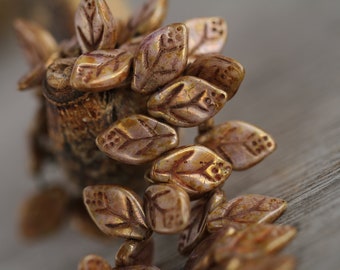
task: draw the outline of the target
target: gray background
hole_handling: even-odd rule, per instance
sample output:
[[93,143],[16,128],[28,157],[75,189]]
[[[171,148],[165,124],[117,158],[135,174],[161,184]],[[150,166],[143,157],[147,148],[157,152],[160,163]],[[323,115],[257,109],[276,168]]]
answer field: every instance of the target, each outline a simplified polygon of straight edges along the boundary
[[[340,194],[339,189],[340,153],[340,77],[340,1],[287,0],[283,1],[261,0],[244,1],[200,0],[171,1],[167,22],[179,22],[193,17],[218,15],[226,19],[229,25],[229,38],[223,54],[234,58],[243,64],[246,70],[246,77],[238,94],[226,106],[216,119],[218,123],[231,119],[244,120],[259,126],[273,135],[278,143],[278,150],[259,165],[245,172],[234,172],[225,185],[225,189],[229,198],[246,193],[257,193],[281,197],[289,201],[289,208],[279,222],[296,225],[300,233],[285,252],[298,257],[298,269],[338,269],[339,263],[340,234],[338,228],[340,221]],[[1,20],[0,124],[1,185],[0,192],[0,269],[75,269],[79,259],[90,252],[100,254],[112,262],[120,240],[104,243],[86,237],[66,226],[58,233],[48,238],[35,242],[25,242],[17,234],[18,209],[24,198],[36,188],[27,170],[27,158],[26,133],[36,105],[31,92],[21,93],[16,90],[16,81],[27,69],[10,29],[9,21],[18,11],[7,10],[9,1],[1,1],[3,16]],[[160,236],[157,242],[157,265],[164,269],[180,269],[184,259],[176,255],[175,238]],[[190,144],[193,130],[188,130],[184,143]],[[130,1],[139,5],[142,1]]]

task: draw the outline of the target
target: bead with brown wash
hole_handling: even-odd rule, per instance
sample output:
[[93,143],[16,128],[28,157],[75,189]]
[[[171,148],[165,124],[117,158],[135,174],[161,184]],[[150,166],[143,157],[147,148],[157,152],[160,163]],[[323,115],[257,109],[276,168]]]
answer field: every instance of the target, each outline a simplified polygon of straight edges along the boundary
[[147,104],[148,111],[152,116],[165,119],[169,123],[175,126],[184,127],[190,127],[197,126],[211,118],[222,109],[227,100],[227,94],[218,88],[202,79],[190,76],[184,76],[176,80],[151,96]]
[[207,228],[209,232],[217,231],[224,227],[232,227],[240,229],[243,229],[255,223],[272,223],[279,217],[280,217],[287,207],[287,203],[281,199],[255,194],[250,194],[248,195],[242,195],[220,205],[213,210],[209,215],[207,219]]
[[183,189],[173,184],[157,184],[149,186],[145,192],[144,199],[144,206],[147,222],[153,231],[164,234],[174,234],[180,232],[188,225],[190,216],[190,202],[189,197]]
[[210,191],[222,185],[230,175],[232,171],[231,164],[221,158],[211,150],[203,146],[195,145],[193,146],[181,147],[170,152],[156,160],[153,164],[150,173],[150,178],[157,182],[172,183],[184,189],[189,194],[192,199],[197,198]]
[[196,60],[186,69],[185,73],[186,75],[195,76],[205,80],[226,92],[228,100],[229,100],[235,95],[241,84],[244,78],[245,72],[243,67],[240,63],[233,59],[222,55],[216,54],[209,54],[205,55],[198,56]]
[[131,115],[114,123],[106,130],[97,137],[96,142],[99,149],[105,153],[111,158],[127,164],[142,164],[154,160],[163,153],[174,148],[178,145],[178,137],[176,132],[173,128],[154,119],[143,115]]
[[120,186],[112,185],[97,185],[95,186],[89,186],[84,189],[83,194],[84,202],[93,220],[102,231],[109,236],[120,237],[128,239],[141,240],[149,238],[152,232],[150,230],[145,221],[145,215],[141,205],[141,199],[132,191]]
[[196,138],[196,143],[203,145],[214,151],[223,158],[231,162],[234,170],[242,170],[250,168],[258,163],[275,150],[276,146],[275,142],[271,136],[264,131],[248,123],[239,121],[230,121],[223,124],[216,126],[212,129]]
[[145,37],[134,60],[134,77],[131,85],[132,89],[142,94],[150,94],[179,76],[185,69],[187,62],[187,31],[184,24],[176,23],[178,24],[172,24],[159,29]]

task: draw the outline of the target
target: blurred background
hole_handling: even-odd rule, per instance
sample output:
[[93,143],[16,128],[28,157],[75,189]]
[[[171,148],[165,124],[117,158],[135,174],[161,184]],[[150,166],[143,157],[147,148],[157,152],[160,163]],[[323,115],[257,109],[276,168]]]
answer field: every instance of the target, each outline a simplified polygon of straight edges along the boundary
[[[340,1],[334,0],[315,1],[311,0],[289,0],[281,1],[259,0],[246,1],[204,0],[170,0],[168,17],[166,23],[183,21],[195,17],[221,16],[227,20],[230,34],[223,54],[238,60],[246,68],[246,77],[238,93],[217,116],[217,124],[232,119],[244,120],[261,127],[274,136],[278,143],[277,151],[260,164],[245,172],[234,172],[224,187],[229,198],[246,193],[258,193],[287,199],[290,207],[278,222],[297,226],[300,234],[285,251],[298,257],[298,269],[338,269],[339,263],[340,234],[338,228],[340,221],[340,79]],[[101,254],[113,264],[115,252],[122,241],[116,240],[104,242],[87,237],[65,225],[59,233],[44,239],[27,242],[18,235],[18,218],[20,205],[24,199],[35,190],[35,184],[28,172],[27,131],[37,105],[32,92],[17,92],[16,81],[29,69],[16,42],[11,23],[15,17],[34,18],[53,32],[60,39],[70,37],[69,33],[60,30],[72,25],[71,14],[74,7],[65,10],[66,0],[42,1],[0,0],[0,57],[1,61],[0,82],[0,155],[0,184],[0,269],[56,269],[75,269],[79,260],[85,255],[91,253]],[[181,269],[185,260],[176,253],[176,237],[157,236],[157,264],[162,269]],[[194,130],[189,129],[185,134],[184,143],[191,144]],[[131,0],[128,4],[135,9],[141,5],[143,1]]]

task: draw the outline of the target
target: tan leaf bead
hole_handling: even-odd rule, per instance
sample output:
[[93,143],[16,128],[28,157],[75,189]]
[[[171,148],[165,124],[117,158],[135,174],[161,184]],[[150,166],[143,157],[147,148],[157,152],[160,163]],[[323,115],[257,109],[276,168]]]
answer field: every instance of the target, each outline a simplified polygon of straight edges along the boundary
[[191,252],[196,246],[207,234],[206,229],[206,223],[207,213],[206,211],[209,198],[203,198],[195,203],[191,208],[189,225],[181,232],[179,240],[178,249],[179,253],[183,255],[187,255],[191,253]]
[[217,266],[212,268],[211,270],[292,270],[296,269],[296,261],[294,257],[285,255],[281,256],[267,256],[261,257],[254,259],[240,259],[236,257],[230,260],[227,260],[221,263]]
[[248,195],[242,195],[220,205],[213,210],[209,215],[207,219],[207,227],[209,232],[216,231],[224,227],[236,227],[239,229],[249,226],[255,223],[272,223],[279,217],[280,217],[287,207],[287,203],[281,199],[255,194],[250,194]]
[[76,32],[77,38],[83,53],[95,50],[113,49],[117,41],[117,35],[118,25],[111,12],[105,0],[81,0],[75,15],[75,22]]
[[207,210],[207,214],[209,214],[222,204],[227,200],[225,193],[222,189],[218,188],[214,190],[213,190],[209,200]]
[[224,183],[231,173],[231,164],[228,162],[222,159],[212,151],[205,147],[197,145],[194,146],[182,147],[175,150],[161,157],[153,163],[150,173],[150,177],[156,182],[172,183],[177,185],[184,189],[189,194],[191,198],[197,198],[203,194],[208,192],[220,186]]
[[168,2],[167,0],[148,0],[129,20],[125,29],[120,38],[120,42],[124,42],[136,34],[142,35],[147,34],[159,28],[162,24],[165,18],[167,12]]
[[201,135],[196,138],[196,143],[206,146],[214,151],[223,158],[231,162],[234,170],[243,170],[251,167],[255,165],[275,150],[276,145],[272,137],[262,130],[250,124],[239,121],[230,121],[215,127],[211,130]]
[[18,39],[26,57],[31,67],[35,68],[40,64],[44,64],[53,53],[57,51],[58,47],[57,43],[51,34],[39,25],[33,22],[27,21],[28,20],[17,19],[14,23],[14,27]]
[[116,267],[128,266],[139,265],[152,265],[154,250],[154,242],[152,238],[142,241],[128,240],[122,244],[115,257]]
[[290,226],[286,225],[258,224],[250,227],[231,236],[228,229],[223,229],[207,238],[199,244],[191,254],[184,269],[191,270],[211,269],[211,266],[218,265],[223,262],[229,261],[236,257],[243,260],[260,258],[277,252],[282,249],[293,239],[296,234],[296,229]]
[[187,26],[189,35],[188,52],[189,56],[206,54],[209,53],[219,53],[222,49],[226,41],[228,32],[227,25],[225,21],[221,18],[217,17],[211,17],[207,18],[196,18],[186,21],[185,24]]
[[149,187],[146,189],[144,197],[144,207],[148,225],[156,232],[166,234],[174,234],[183,230],[189,224],[190,210],[190,202],[189,197],[183,189],[175,185],[169,184],[156,184]]
[[41,85],[45,75],[45,65],[41,64],[38,64],[38,65],[26,74],[19,80],[18,85],[18,89],[21,90],[25,90],[30,88],[39,86]]
[[132,89],[143,94],[148,94],[154,92],[160,87],[168,83],[179,76],[185,69],[187,62],[187,31],[185,25],[177,23],[163,27],[148,35],[142,42],[134,62],[134,77],[132,83]]
[[79,262],[77,270],[110,270],[112,269],[109,263],[103,258],[97,255],[87,255]]
[[98,227],[107,235],[121,237],[129,239],[141,240],[146,239],[152,234],[145,222],[145,216],[141,205],[140,198],[134,192],[120,186],[112,185],[97,185],[95,186],[89,186],[84,189],[83,194],[84,202],[92,218]]
[[21,233],[24,237],[29,238],[34,238],[44,236],[55,231],[60,227],[64,220],[65,216],[67,212],[67,208],[69,200],[69,196],[65,190],[65,189],[59,186],[51,186],[40,191],[34,194],[25,201],[21,210],[20,223],[20,227]]
[[71,86],[75,89],[83,91],[92,92],[106,91],[120,86],[129,75],[132,62],[133,55],[125,50],[116,49],[114,50],[100,50],[94,51],[81,55],[77,60],[74,65],[70,81]]
[[245,73],[243,66],[234,59],[217,54],[210,54],[198,56],[196,60],[186,69],[185,73],[186,75],[195,76],[203,79],[223,90],[227,93],[228,101],[235,95],[241,84],[243,80]]
[[147,104],[149,113],[153,116],[163,118],[169,123],[176,126],[185,127],[190,127],[197,126],[212,117],[218,112],[220,111],[227,100],[227,94],[223,91],[217,88],[211,84],[199,78],[189,76],[185,76],[178,79],[158,92],[151,96]]
[[220,189],[216,189],[206,196],[199,200],[192,206],[190,214],[190,221],[188,226],[180,235],[178,247],[178,251],[183,255],[187,255],[191,253],[193,249],[197,246],[208,233],[206,229],[206,222],[208,214],[214,209],[225,201],[226,199],[224,191]]
[[129,164],[141,164],[153,160],[163,153],[177,146],[178,144],[178,137],[176,131],[171,127],[151,118],[141,115],[131,115],[112,124],[110,127],[97,137],[96,143],[100,150],[107,154],[110,158]]

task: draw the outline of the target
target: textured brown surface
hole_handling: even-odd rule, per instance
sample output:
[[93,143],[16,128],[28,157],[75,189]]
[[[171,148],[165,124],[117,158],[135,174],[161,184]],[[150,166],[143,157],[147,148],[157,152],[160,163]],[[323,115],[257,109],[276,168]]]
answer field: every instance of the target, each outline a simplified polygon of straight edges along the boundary
[[[168,22],[179,22],[195,16],[220,16],[228,20],[229,38],[224,54],[237,60],[245,67],[246,73],[244,81],[235,97],[228,103],[216,119],[217,124],[234,119],[246,121],[259,126],[273,135],[278,144],[277,150],[260,164],[245,172],[233,172],[225,187],[228,199],[247,193],[258,193],[285,199],[288,203],[288,209],[277,222],[296,225],[299,230],[297,237],[284,252],[297,256],[298,270],[338,269],[340,262],[339,252],[340,234],[338,227],[340,222],[340,169],[340,114],[339,110],[340,68],[340,32],[339,1],[331,0],[320,1],[294,0],[281,1],[257,0],[250,1],[188,0],[171,2]],[[23,65],[22,54],[15,45],[13,37],[9,36],[0,44],[2,62],[0,76],[1,81],[0,116],[1,127],[0,132],[1,165],[0,213],[5,216],[1,220],[0,240],[2,244],[0,248],[0,269],[47,269],[51,270],[76,269],[78,261],[86,254],[94,253],[101,254],[111,263],[120,243],[115,240],[109,243],[95,241],[68,229],[43,241],[30,244],[22,242],[17,235],[18,206],[35,186],[25,167],[27,163],[26,131],[33,116],[36,105],[31,93],[23,93],[15,91],[17,79],[29,69]],[[157,266],[165,270],[179,270],[185,260],[177,252],[177,237],[156,237]],[[193,141],[187,137],[183,143],[188,144]],[[141,2],[134,0],[134,5]]]

